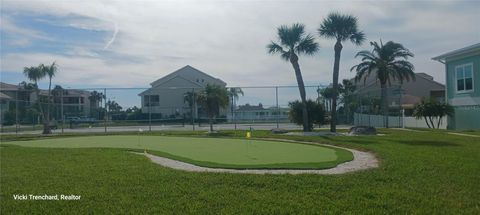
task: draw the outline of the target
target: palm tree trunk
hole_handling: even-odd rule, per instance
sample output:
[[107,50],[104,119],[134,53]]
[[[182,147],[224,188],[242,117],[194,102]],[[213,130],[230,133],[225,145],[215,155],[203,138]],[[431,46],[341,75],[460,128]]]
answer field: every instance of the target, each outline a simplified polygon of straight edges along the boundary
[[290,61],[294,69],[300,93],[302,104],[302,111],[303,127],[303,131],[309,131],[311,130],[309,126],[308,119],[308,115],[306,101],[306,95],[305,88],[301,72],[300,67],[298,63],[298,57],[294,54],[291,55]]
[[384,123],[386,128],[388,128],[388,108],[387,91],[386,85],[387,84],[383,83],[381,85],[381,97],[382,109],[384,117]]
[[332,105],[331,114],[330,131],[332,132],[336,132],[337,115],[336,110],[337,105],[338,87],[339,71],[339,67],[341,55],[341,51],[343,47],[340,41],[338,39],[334,47],[335,55],[333,71],[333,88]]
[[424,119],[429,129],[430,127],[431,129],[431,127],[428,121],[426,116],[425,115]]
[[45,115],[45,111],[43,109],[42,104],[40,98],[40,89],[38,87],[38,83],[39,82],[35,81],[35,86],[37,86],[35,90],[35,93],[37,101],[38,102],[40,111],[42,115],[42,120],[44,127],[44,129],[42,133],[46,134],[45,133],[45,120],[46,122],[45,117],[46,119]]
[[51,76],[49,79],[49,87],[47,101],[47,108],[46,115],[44,121],[43,135],[44,134],[51,134],[50,121],[50,113],[51,95]]
[[210,116],[209,119],[210,129],[210,133],[214,132],[213,131],[213,116]]
[[431,123],[433,128],[435,129],[435,125],[433,121],[431,116],[429,116],[430,123]]

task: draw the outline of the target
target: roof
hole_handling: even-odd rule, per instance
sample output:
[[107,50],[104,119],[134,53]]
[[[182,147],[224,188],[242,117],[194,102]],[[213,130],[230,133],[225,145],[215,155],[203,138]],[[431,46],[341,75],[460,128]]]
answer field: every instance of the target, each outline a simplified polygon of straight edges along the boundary
[[[91,92],[85,90],[69,89],[63,89],[64,93],[64,97],[81,96],[90,96],[91,94]],[[48,90],[40,90],[39,94],[43,96],[46,95],[44,96],[48,95]]]
[[433,58],[431,59],[433,60],[440,61],[444,60],[448,58],[455,57],[460,55],[469,54],[475,52],[480,52],[480,43],[478,43],[466,47],[448,52]]
[[11,99],[11,97],[1,92],[0,93],[0,99],[7,99],[5,100]]
[[410,104],[413,105],[419,103],[421,100],[421,98],[419,97],[407,94],[406,94],[401,97],[401,103],[402,105],[406,105]]
[[187,65],[183,67],[163,77],[158,79],[150,84],[151,86],[158,85],[177,76],[177,73],[186,69],[190,69],[194,71],[202,74],[220,82],[225,85],[226,85],[226,82],[218,78],[216,78],[195,68],[189,65]]
[[[372,86],[373,85],[378,85],[379,88],[379,84],[374,74],[370,74],[367,78],[365,82],[362,80],[355,82],[354,78],[351,79],[357,88],[356,90],[357,92]],[[417,79],[421,78],[426,80],[436,85],[439,88],[435,88],[435,90],[440,90],[445,88],[444,84],[442,84],[434,80],[433,77],[425,73],[415,73],[415,78]],[[397,80],[392,80],[392,86],[400,85],[400,82]],[[403,81],[403,85],[407,83],[407,81]],[[416,82],[411,80],[410,80],[410,82]]]
[[243,105],[239,105],[237,111],[249,111],[262,110],[266,110],[262,107],[264,106],[260,103],[259,105],[251,105],[247,103],[248,104]]
[[8,84],[9,83],[0,82],[0,90],[5,91],[15,91],[19,89],[20,88],[16,85]]

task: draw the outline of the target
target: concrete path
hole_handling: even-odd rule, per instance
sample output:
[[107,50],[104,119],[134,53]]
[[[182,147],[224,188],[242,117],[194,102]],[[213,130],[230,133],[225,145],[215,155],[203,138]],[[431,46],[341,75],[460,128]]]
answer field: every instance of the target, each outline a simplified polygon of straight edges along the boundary
[[152,162],[169,168],[191,172],[208,172],[225,173],[248,174],[323,174],[327,175],[336,174],[341,174],[374,168],[378,167],[378,161],[372,153],[359,151],[357,150],[322,144],[317,144],[326,146],[344,149],[353,153],[354,159],[351,161],[340,164],[334,168],[317,170],[281,169],[245,169],[243,170],[233,169],[213,168],[203,167],[179,161],[161,157],[146,153],[141,153],[133,152],[136,154],[144,155],[149,158]]

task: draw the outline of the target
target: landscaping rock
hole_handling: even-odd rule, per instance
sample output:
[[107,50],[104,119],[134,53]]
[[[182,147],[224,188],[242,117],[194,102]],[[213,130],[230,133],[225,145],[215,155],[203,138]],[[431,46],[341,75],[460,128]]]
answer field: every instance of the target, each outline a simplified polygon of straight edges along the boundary
[[350,135],[377,135],[377,131],[376,131],[375,127],[367,126],[357,126],[350,128],[350,129],[348,133]]
[[274,134],[283,134],[288,133],[288,130],[279,128],[273,128],[275,129],[271,129],[271,133]]

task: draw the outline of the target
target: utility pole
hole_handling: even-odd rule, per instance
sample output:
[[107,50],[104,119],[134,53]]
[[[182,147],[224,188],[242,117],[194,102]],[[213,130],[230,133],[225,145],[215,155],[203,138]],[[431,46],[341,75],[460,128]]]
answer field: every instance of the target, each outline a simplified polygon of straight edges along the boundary
[[108,118],[107,105],[106,99],[107,97],[106,88],[104,88],[104,108],[105,106],[104,113],[104,130],[106,134],[107,132],[107,116]]
[[64,124],[65,120],[63,103],[63,97],[64,91],[65,90],[61,89],[61,113],[62,121],[61,132],[63,135],[64,131]]
[[276,116],[276,127],[279,128],[279,118],[280,112],[278,100],[278,86],[275,87],[276,93],[275,92],[276,98],[276,107],[277,111]]

